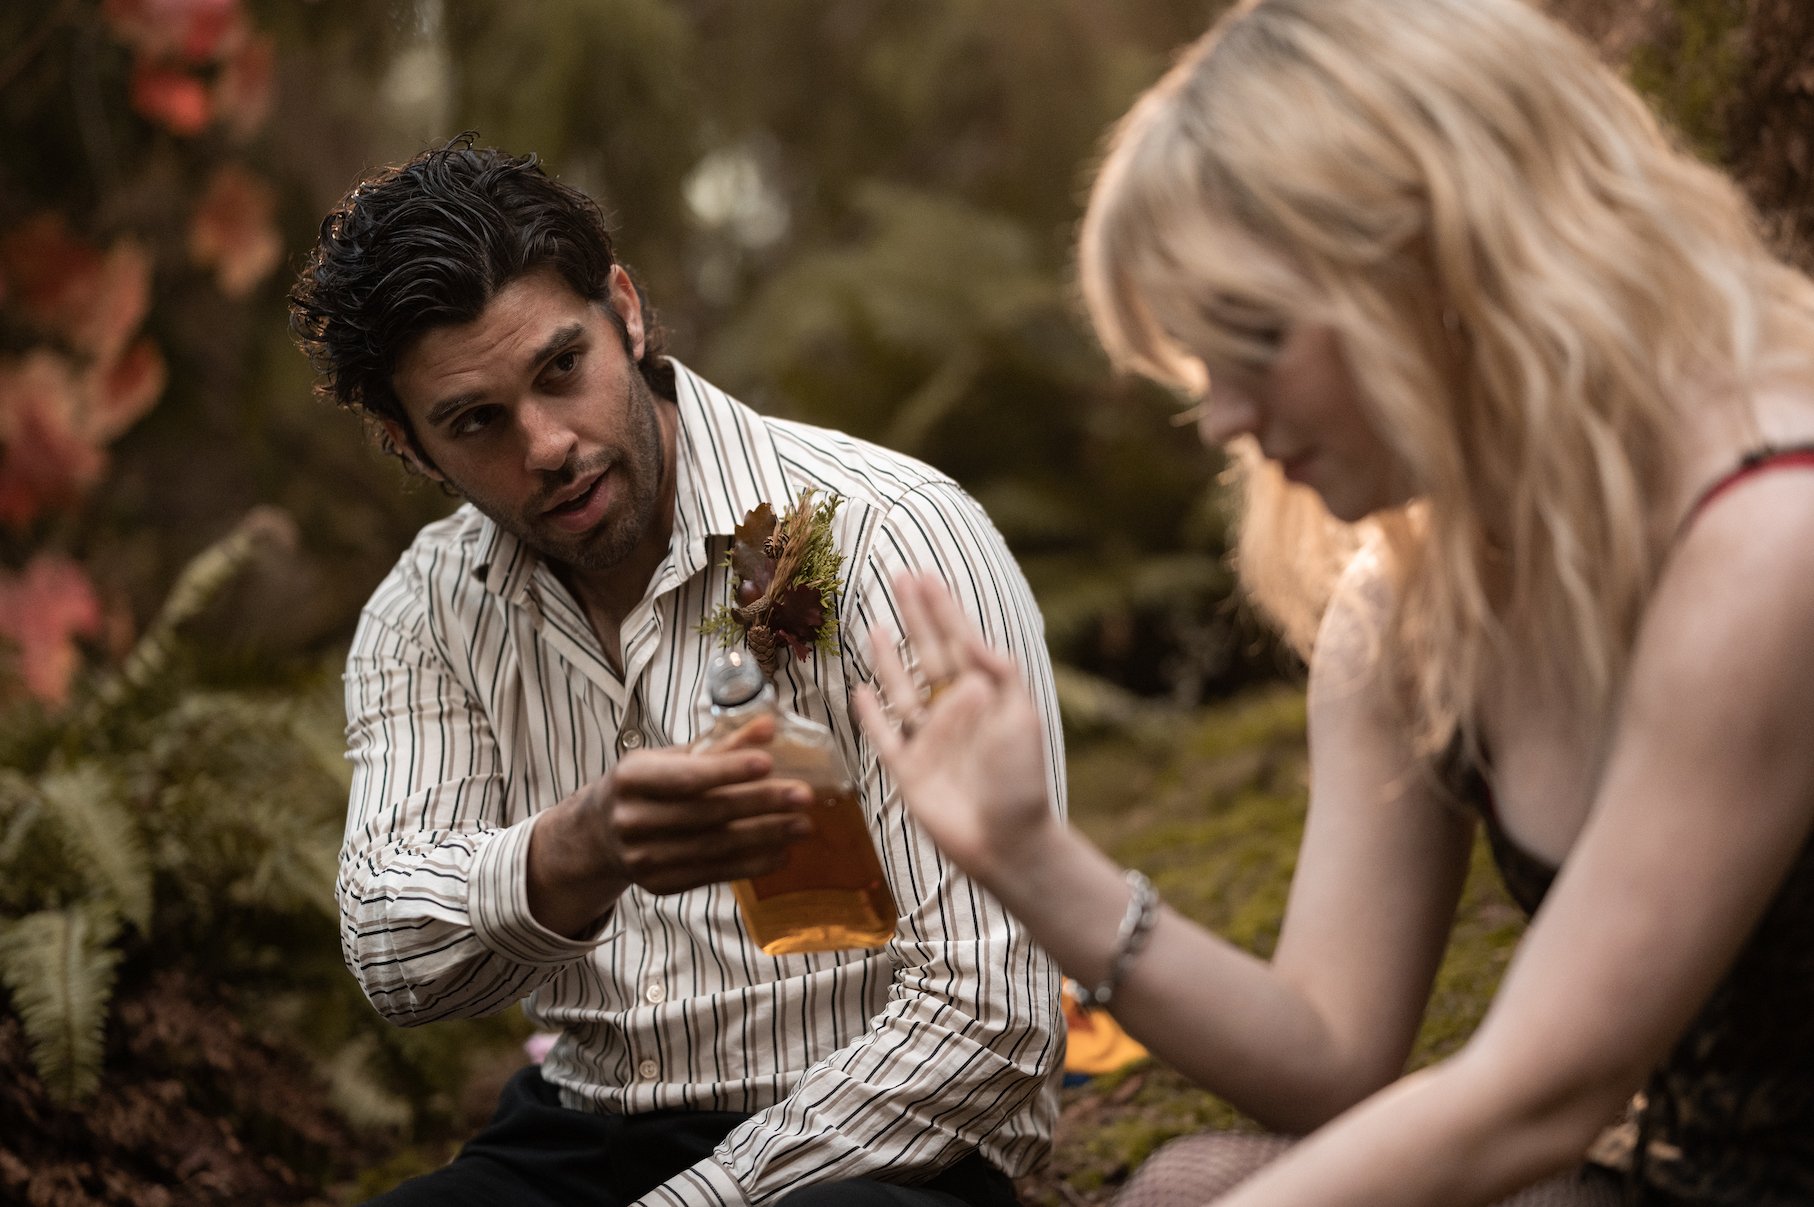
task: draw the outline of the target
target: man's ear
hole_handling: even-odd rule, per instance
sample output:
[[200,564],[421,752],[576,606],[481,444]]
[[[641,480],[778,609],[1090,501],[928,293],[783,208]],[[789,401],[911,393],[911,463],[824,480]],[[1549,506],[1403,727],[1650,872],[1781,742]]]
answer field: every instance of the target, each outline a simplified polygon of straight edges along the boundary
[[622,321],[631,352],[631,360],[640,360],[644,353],[645,337],[641,300],[634,284],[621,264],[614,264],[611,270],[609,281],[609,304]]
[[400,456],[416,471],[438,482],[445,481],[440,472],[418,452],[412,434],[405,425],[392,418],[380,417],[378,421],[387,439]]

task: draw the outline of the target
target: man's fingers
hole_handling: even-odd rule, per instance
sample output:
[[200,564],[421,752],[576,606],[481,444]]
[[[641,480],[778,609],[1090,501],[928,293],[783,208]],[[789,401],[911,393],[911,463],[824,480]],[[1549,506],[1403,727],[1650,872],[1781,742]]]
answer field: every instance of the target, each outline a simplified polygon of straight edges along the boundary
[[775,718],[767,713],[755,717],[744,723],[715,749],[722,751],[740,750],[765,745],[773,739],[776,729]]
[[638,843],[625,851],[625,866],[632,880],[653,893],[671,893],[721,882],[766,874],[779,869],[786,861],[789,849],[811,827],[804,817],[768,815],[737,819],[716,830],[679,839]]
[[720,787],[694,797],[678,799],[621,795],[613,808],[613,822],[620,837],[628,842],[667,838],[683,839],[729,828],[744,819],[778,815],[783,821],[800,815],[811,806],[814,796],[809,786],[797,780],[766,779]]
[[680,749],[642,750],[626,755],[612,774],[614,791],[618,796],[657,799],[689,799],[732,785],[760,780],[772,771],[772,759],[765,751],[754,749],[733,749],[700,754]]

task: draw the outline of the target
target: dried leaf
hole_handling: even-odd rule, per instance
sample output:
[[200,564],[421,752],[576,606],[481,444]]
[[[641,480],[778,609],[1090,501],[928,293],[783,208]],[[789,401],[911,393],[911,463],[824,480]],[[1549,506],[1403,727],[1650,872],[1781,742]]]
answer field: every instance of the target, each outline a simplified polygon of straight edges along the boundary
[[740,580],[757,582],[760,589],[766,592],[773,575],[772,561],[764,551],[764,544],[777,527],[776,517],[771,506],[765,502],[748,513],[734,531],[730,557],[730,567]]
[[825,614],[820,592],[810,586],[798,585],[780,592],[774,600],[768,623],[795,653],[797,658],[805,659],[810,651],[811,641],[824,620]]

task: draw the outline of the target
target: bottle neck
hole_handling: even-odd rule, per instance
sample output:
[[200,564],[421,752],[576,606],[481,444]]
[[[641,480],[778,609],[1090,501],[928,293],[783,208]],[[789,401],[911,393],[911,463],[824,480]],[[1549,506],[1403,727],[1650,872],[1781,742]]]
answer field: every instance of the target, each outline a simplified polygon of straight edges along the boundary
[[740,703],[733,705],[720,705],[715,703],[711,704],[711,715],[717,719],[733,720],[766,712],[779,712],[778,694],[772,683],[765,683],[755,695]]

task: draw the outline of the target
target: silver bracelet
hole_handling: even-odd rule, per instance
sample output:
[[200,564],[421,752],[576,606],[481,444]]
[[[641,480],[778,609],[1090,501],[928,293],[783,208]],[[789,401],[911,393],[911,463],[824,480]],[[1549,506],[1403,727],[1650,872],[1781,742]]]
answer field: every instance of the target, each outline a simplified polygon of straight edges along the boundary
[[1106,1009],[1125,976],[1132,961],[1146,943],[1158,915],[1159,898],[1148,878],[1139,871],[1130,869],[1124,874],[1131,894],[1127,909],[1121,921],[1107,976],[1093,988],[1076,983],[1073,995],[1079,1006],[1088,1009]]

